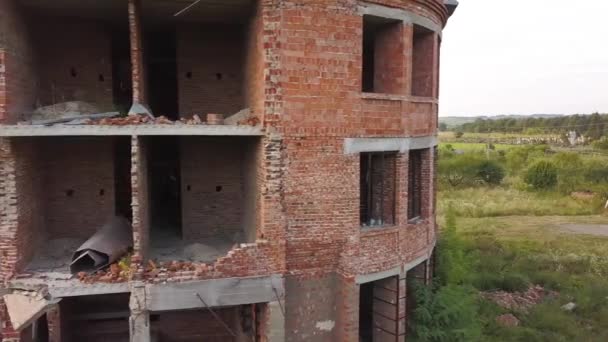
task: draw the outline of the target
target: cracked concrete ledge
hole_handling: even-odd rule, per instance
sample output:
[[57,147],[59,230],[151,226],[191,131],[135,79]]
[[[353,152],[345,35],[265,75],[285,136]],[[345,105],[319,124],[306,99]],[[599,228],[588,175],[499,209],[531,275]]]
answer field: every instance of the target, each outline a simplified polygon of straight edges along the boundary
[[17,137],[40,136],[124,136],[169,135],[174,136],[179,135],[202,136],[262,136],[263,132],[262,128],[258,126],[210,125],[129,125],[123,126],[81,125],[63,125],[45,126],[23,125],[0,125],[0,137]]
[[403,153],[412,150],[430,148],[434,147],[438,144],[438,140],[436,136],[428,136],[424,137],[400,138],[346,138],[344,141],[344,154],[355,154],[365,152],[383,152],[396,151]]
[[184,282],[180,283],[150,284],[145,285],[146,301],[146,310],[153,311],[161,311],[197,309],[205,306],[198,298],[202,298],[208,307],[219,307],[271,302],[282,300],[285,292],[282,275],[271,275],[273,276],[215,279]]
[[365,3],[365,4],[359,5],[358,12],[362,15],[368,15],[385,18],[400,20],[405,23],[418,25],[435,32],[441,37],[442,33],[442,27],[429,19],[412,12],[405,10],[396,8],[392,8],[376,4]]

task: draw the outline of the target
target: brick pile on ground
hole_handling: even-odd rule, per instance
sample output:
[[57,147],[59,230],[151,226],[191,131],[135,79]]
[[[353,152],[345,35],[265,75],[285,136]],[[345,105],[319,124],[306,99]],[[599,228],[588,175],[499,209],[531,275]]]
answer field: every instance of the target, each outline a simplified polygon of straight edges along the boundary
[[510,292],[502,291],[482,292],[481,295],[484,299],[494,302],[499,306],[506,309],[526,312],[532,307],[541,303],[547,298],[554,298],[558,296],[557,292],[544,289],[542,286],[537,285],[531,286],[524,292]]

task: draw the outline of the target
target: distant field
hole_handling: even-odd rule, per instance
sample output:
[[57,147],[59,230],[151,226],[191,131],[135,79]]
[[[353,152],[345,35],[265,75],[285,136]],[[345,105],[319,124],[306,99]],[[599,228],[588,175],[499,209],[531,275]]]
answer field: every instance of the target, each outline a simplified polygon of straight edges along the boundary
[[[483,143],[469,143],[449,142],[441,142],[439,147],[444,147],[447,145],[451,145],[453,149],[457,150],[466,151],[481,150],[485,150],[487,144]],[[495,149],[500,150],[506,150],[514,147],[513,145],[501,144],[494,144]]]

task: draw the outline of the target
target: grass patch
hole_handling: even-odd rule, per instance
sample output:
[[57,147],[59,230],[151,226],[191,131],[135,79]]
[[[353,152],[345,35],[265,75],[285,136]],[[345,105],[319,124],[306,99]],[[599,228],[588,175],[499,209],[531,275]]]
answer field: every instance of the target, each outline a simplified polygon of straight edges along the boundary
[[446,208],[451,205],[457,215],[463,217],[486,217],[509,216],[541,216],[562,215],[566,216],[589,215],[597,214],[601,208],[601,203],[573,199],[572,197],[553,192],[547,193],[540,193],[500,187],[478,187],[474,188],[454,189],[446,191],[442,191],[439,197],[439,208]]

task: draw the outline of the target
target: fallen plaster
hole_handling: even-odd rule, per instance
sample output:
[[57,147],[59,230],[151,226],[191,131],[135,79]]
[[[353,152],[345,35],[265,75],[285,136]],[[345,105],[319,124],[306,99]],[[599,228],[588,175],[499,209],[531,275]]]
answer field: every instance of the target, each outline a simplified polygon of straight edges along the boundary
[[332,331],[335,325],[335,322],[331,320],[328,320],[324,321],[320,321],[316,323],[315,327],[319,330],[324,331],[328,331],[326,332]]

